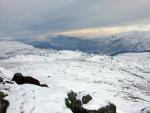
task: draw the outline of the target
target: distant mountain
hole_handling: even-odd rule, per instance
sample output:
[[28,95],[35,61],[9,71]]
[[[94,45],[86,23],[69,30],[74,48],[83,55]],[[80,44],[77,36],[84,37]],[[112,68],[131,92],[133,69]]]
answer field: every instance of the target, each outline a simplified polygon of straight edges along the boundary
[[79,37],[73,37],[61,35],[54,36],[50,35],[47,39],[46,41],[33,41],[27,43],[30,44],[34,46],[34,47],[41,48],[51,49],[60,50],[77,50],[89,53],[105,54],[114,55],[122,53],[133,52],[149,52],[150,50],[150,32],[132,31],[134,32],[129,32],[123,33],[107,36],[101,36],[94,38],[87,39]]

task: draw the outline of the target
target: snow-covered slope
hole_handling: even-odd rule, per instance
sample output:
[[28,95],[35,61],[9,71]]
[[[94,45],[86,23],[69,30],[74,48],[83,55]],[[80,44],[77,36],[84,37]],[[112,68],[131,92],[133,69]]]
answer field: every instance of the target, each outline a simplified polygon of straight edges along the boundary
[[35,41],[29,43],[35,46],[35,47],[42,48],[46,48],[58,50],[78,50],[89,53],[98,53],[114,55],[121,53],[132,52],[143,52],[150,51],[150,32],[135,31],[123,33],[107,36],[101,36],[94,38],[87,39],[85,38],[78,37],[74,37],[59,35],[54,36],[50,35],[46,41]]
[[[150,53],[132,53],[122,54],[115,56],[111,56],[88,54],[84,53],[75,51],[61,51],[57,52],[45,51],[41,54],[37,52],[37,49],[31,46],[25,45],[15,42],[0,42],[4,45],[2,47],[9,51],[15,53],[15,56],[5,59],[0,60],[0,76],[4,77],[6,80],[10,80],[15,72],[20,72],[24,75],[29,75],[38,79],[42,83],[48,84],[49,88],[44,88],[33,85],[1,84],[0,86],[0,90],[7,93],[9,95],[5,98],[9,100],[10,104],[8,108],[7,113],[59,113],[72,113],[65,105],[64,100],[70,90],[77,92],[79,96],[79,98],[84,95],[89,94],[93,97],[92,101],[83,107],[90,109],[97,109],[108,104],[109,101],[113,103],[117,106],[117,113],[141,113],[137,111],[139,111],[143,108],[149,106],[150,102]],[[18,49],[25,48],[30,51],[21,51],[24,53],[16,52],[16,47],[18,51]],[[1,55],[3,52],[1,49]]]
[[109,37],[109,39],[104,40],[106,41],[101,41],[97,43],[99,46],[99,51],[100,51],[104,52],[102,53],[113,54],[111,55],[116,54],[130,52],[149,52],[150,50],[150,32],[126,32],[128,33],[123,33],[115,35],[111,37]]
[[18,55],[22,55],[35,54],[42,54],[46,52],[45,50],[40,50],[42,49],[35,48],[31,45],[26,45],[28,44],[21,43],[17,41],[11,40],[6,40],[2,39],[1,41],[0,39],[0,59],[4,59]]

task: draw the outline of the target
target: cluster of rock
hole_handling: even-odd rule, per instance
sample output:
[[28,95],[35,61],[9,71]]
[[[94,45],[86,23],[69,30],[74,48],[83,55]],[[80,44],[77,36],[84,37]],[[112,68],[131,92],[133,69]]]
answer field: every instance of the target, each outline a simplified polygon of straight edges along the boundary
[[142,113],[150,113],[150,107],[146,107],[144,108],[139,112]]
[[[0,78],[0,84],[12,84],[15,82],[11,82],[14,81],[17,82],[15,83],[22,85],[20,84],[25,84],[25,83],[37,85],[43,87],[49,87],[45,84],[40,84],[40,82],[36,79],[29,76],[24,76],[20,73],[16,73],[15,75],[14,73],[13,79],[12,77],[12,81],[7,81],[5,80],[1,77]],[[8,96],[6,95],[2,92],[0,92],[0,113],[6,113],[6,111],[9,105],[9,101],[4,99],[5,96]],[[2,75],[2,72],[1,73]]]
[[[0,92],[0,113],[6,113],[7,108],[9,105],[9,101],[4,99],[5,96],[8,96],[2,92]],[[4,78],[0,77],[0,83],[3,83],[3,79]]]
[[72,92],[68,93],[68,98],[65,98],[65,103],[68,108],[74,113],[116,113],[116,106],[114,104],[110,103],[108,103],[110,104],[106,106],[98,109],[99,110],[90,110],[83,108],[83,104],[87,104],[91,99],[92,101],[92,97],[89,95],[84,96],[83,95],[82,100],[77,99],[77,94],[75,92],[71,91]]
[[[77,98],[77,93],[76,93],[72,91],[70,92],[69,92],[67,96],[69,97],[65,98],[65,103],[66,107],[70,109],[73,113],[116,113],[116,107],[113,103],[109,103],[107,106],[99,108],[100,109],[94,110],[89,110],[83,107],[83,105],[88,103],[88,102],[92,100],[92,98],[89,94],[82,97],[81,100]],[[10,83],[8,84],[12,84],[15,82],[11,82],[14,81],[18,84],[21,85],[21,84],[25,84],[25,83],[37,85],[43,87],[49,87],[45,84],[40,84],[40,82],[36,79],[29,76],[24,76],[20,73],[15,73],[17,74],[13,74],[15,75],[13,76],[12,81],[5,81],[4,80],[1,76],[0,79],[0,84],[5,84]],[[4,99],[7,95],[2,92],[0,92],[0,113],[6,113],[6,111],[9,105],[9,101]],[[144,108],[139,112],[142,113],[150,113],[150,107],[146,107]]]

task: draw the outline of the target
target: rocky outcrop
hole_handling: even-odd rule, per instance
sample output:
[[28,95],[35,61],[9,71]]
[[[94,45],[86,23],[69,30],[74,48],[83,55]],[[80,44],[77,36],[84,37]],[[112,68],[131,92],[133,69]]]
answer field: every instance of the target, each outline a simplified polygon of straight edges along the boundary
[[5,100],[4,98],[6,95],[4,93],[0,92],[0,113],[6,113],[7,107],[8,109],[9,104],[8,100]]
[[0,79],[0,83],[3,82],[3,78],[1,76]]
[[20,73],[15,73],[12,79],[13,82],[14,80],[17,84],[21,85],[22,84],[32,84],[37,85],[43,87],[49,87],[45,84],[40,84],[39,80],[36,79],[32,77],[28,76],[24,76]]
[[150,107],[146,107],[144,108],[139,112],[142,113],[150,113]]
[[36,79],[32,77],[28,76],[24,76],[20,73],[15,73],[12,79],[12,81],[14,81],[18,84],[23,84],[28,83],[29,84],[40,85],[40,82]]
[[83,104],[87,104],[91,99],[92,101],[92,97],[89,95],[84,96],[82,98],[82,102]]
[[106,106],[98,109],[99,110],[90,110],[83,108],[83,104],[86,103],[87,103],[93,98],[89,95],[87,95],[82,97],[82,101],[77,99],[77,94],[75,92],[71,91],[72,92],[68,93],[68,98],[65,98],[65,103],[68,108],[74,113],[116,113],[116,106],[114,104],[110,103],[108,103],[110,104]]

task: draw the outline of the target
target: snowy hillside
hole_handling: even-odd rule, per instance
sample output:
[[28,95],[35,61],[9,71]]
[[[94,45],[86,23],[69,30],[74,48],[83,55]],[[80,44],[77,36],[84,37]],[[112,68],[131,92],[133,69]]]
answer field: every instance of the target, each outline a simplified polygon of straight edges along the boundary
[[42,54],[43,54],[47,51],[45,50],[41,50],[37,48],[34,48],[33,46],[22,43],[16,41],[6,40],[2,39],[4,40],[0,40],[0,59],[4,59],[18,55],[22,55],[35,54],[39,54],[37,55]]
[[[3,57],[9,59],[0,59],[0,77],[2,77],[6,80],[11,80],[14,73],[20,72],[24,75],[31,76],[37,78],[42,83],[46,83],[50,88],[46,88],[27,84],[21,85],[5,83],[0,85],[0,90],[8,94],[8,95],[5,99],[9,100],[10,104],[8,108],[7,113],[73,113],[65,105],[64,100],[70,90],[74,91],[79,94],[79,98],[84,95],[89,94],[93,97],[93,100],[83,107],[89,109],[97,109],[108,104],[109,101],[113,103],[117,106],[117,113],[145,113],[140,111],[140,110],[150,105],[150,53],[132,53],[122,54],[115,56],[111,56],[90,54],[74,51],[48,51],[37,49],[31,46],[17,42],[11,42],[2,41],[0,46],[6,49],[5,50],[1,48],[0,55]],[[8,58],[7,52],[12,52],[13,56]],[[19,49],[22,52],[18,52]],[[146,108],[144,111],[148,111]]]
[[49,36],[47,40],[45,41],[37,41],[29,42],[27,43],[36,46],[34,47],[42,48],[46,48],[58,50],[78,50],[89,53],[98,53],[114,55],[121,53],[132,52],[143,52],[150,51],[150,32],[134,31],[130,32],[129,32],[112,35],[106,36],[101,36],[93,38],[88,39],[84,38],[76,37],[65,36],[63,35]]

